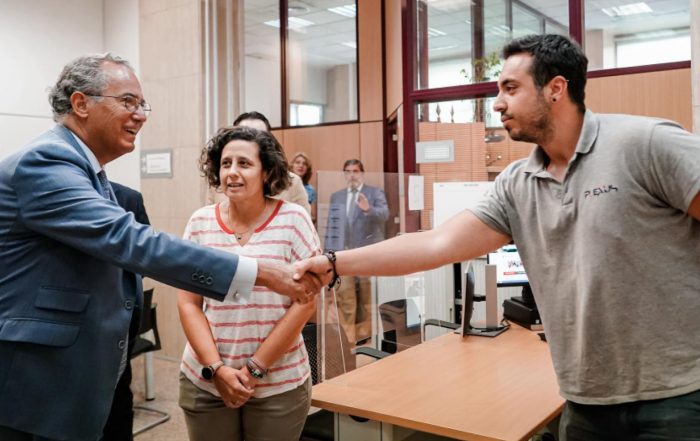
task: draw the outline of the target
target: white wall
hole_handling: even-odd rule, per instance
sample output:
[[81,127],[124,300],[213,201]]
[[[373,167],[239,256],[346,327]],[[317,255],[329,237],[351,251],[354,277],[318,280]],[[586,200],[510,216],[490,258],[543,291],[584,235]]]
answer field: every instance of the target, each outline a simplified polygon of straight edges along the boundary
[[[137,74],[140,72],[139,67],[139,0],[104,0],[104,51],[110,51],[127,59],[134,68]],[[130,154],[124,155],[108,165],[107,170],[110,179],[140,191],[140,139],[137,139],[135,151]],[[144,97],[147,102],[148,97]]]
[[[87,53],[103,52],[113,49],[138,64],[138,0],[22,0],[0,0],[0,66],[0,84],[4,85],[0,97],[0,131],[2,138],[0,145],[0,159],[18,150],[29,141],[54,125],[48,99],[48,88],[54,84],[63,66],[72,59]],[[115,163],[109,167],[110,178],[139,189],[138,157],[135,168],[131,165],[132,158],[126,159],[125,163]]]

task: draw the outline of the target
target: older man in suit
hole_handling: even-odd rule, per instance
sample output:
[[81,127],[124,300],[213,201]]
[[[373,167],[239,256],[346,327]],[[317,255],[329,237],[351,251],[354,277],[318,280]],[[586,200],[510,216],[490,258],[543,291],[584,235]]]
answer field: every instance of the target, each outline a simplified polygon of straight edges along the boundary
[[[341,250],[361,247],[384,240],[385,236],[385,223],[388,217],[388,205],[384,192],[380,189],[364,183],[364,166],[359,159],[349,159],[344,164],[343,170],[347,187],[332,194],[330,201],[328,220],[324,243],[324,250]],[[371,336],[371,283],[368,277],[342,277],[340,287],[336,293],[341,324],[344,328],[350,342],[362,342]]]
[[218,299],[231,296],[246,303],[255,283],[306,301],[319,286],[318,279],[308,279],[299,285],[291,279],[293,267],[266,263],[195,245],[144,226],[117,204],[103,168],[114,159],[133,150],[137,133],[146,121],[150,106],[144,101],[140,84],[128,62],[108,54],[82,57],[65,66],[49,96],[57,125],[21,150],[0,162],[0,439],[4,441],[57,440],[86,441],[100,438],[110,407],[115,386],[127,362],[127,330],[142,289],[139,278],[125,274],[125,270],[145,275],[176,287]]

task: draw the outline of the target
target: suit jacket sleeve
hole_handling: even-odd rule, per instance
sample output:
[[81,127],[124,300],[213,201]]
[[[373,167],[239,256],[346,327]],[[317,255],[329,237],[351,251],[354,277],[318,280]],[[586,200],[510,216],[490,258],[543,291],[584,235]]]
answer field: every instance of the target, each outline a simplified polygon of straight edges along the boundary
[[155,232],[152,228],[135,222],[131,216],[115,203],[102,197],[95,188],[94,173],[89,167],[89,163],[75,151],[58,143],[54,148],[46,148],[31,150],[20,159],[13,177],[13,186],[17,194],[20,218],[25,227],[47,237],[100,259],[114,264],[132,272],[142,274],[176,287],[222,300],[229,291],[238,265],[238,257],[232,254],[198,246],[165,233]]

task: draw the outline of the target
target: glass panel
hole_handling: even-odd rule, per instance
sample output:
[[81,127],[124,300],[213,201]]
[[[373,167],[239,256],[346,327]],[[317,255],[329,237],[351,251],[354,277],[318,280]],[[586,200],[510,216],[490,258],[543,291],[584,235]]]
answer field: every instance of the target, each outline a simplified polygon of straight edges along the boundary
[[534,33],[540,34],[546,29],[551,32],[568,34],[568,2],[564,0],[553,1],[542,0],[525,2],[517,0],[433,0],[417,2],[416,45],[418,65],[418,89],[444,87],[497,80],[503,63],[499,58],[502,47],[512,38]]
[[245,33],[242,45],[245,54],[243,62],[244,78],[244,91],[241,106],[241,111],[250,111],[255,110],[265,114],[273,127],[280,127],[282,123],[281,118],[281,82],[279,16],[279,5],[278,0],[244,0],[244,23]]
[[418,1],[417,21],[417,57],[419,65],[418,80],[419,88],[432,88],[466,84],[471,82],[467,75],[471,73],[470,61],[472,44],[471,29],[472,24],[471,11],[471,0],[437,0],[429,2]]
[[[362,353],[362,346],[392,353],[399,352],[418,344],[441,344],[440,336],[453,332],[454,325],[448,328],[445,323],[460,325],[461,319],[461,304],[463,285],[461,276],[469,265],[450,264],[431,270],[402,276],[380,277],[343,277],[340,287],[333,290],[325,289],[318,298],[316,319],[303,330],[315,382],[331,381],[338,385],[345,385],[345,379],[341,375],[365,364],[372,363],[375,359]],[[373,243],[395,235],[394,218],[405,220],[410,216],[447,218],[454,213],[433,215],[433,207],[438,206],[438,211],[451,210],[465,201],[455,201],[451,194],[446,195],[434,186],[434,174],[427,168],[420,173],[425,182],[424,186],[408,185],[416,175],[399,178],[398,174],[366,173],[362,175],[363,189],[374,204],[381,189],[389,207],[389,216],[375,223],[384,234],[361,232],[362,237],[373,236],[362,244]],[[338,241],[352,225],[348,220],[347,189],[352,177],[344,172],[318,172],[318,230],[326,248],[347,248],[348,242]],[[462,138],[472,130],[466,123],[428,123],[433,127],[420,126],[435,137],[455,139],[455,148],[463,149]],[[484,294],[484,258],[469,262],[474,265],[474,294]],[[475,302],[470,322],[473,327],[483,327],[486,319],[484,302]],[[424,205],[407,207],[405,201],[415,198],[411,191],[419,192]],[[497,305],[501,305],[504,299],[521,292],[499,289]],[[466,166],[461,155],[453,164],[443,164],[446,169]],[[457,177],[459,181],[485,180],[485,173],[480,177]],[[502,320],[502,309],[498,308],[498,320]],[[484,137],[483,123],[481,127],[479,136]],[[455,273],[461,275],[455,284]],[[430,164],[434,170],[437,164]]]
[[[314,0],[303,2],[290,2],[288,24],[287,67],[288,101],[291,113],[293,103],[300,104],[321,109],[316,114],[322,123],[356,120],[358,116],[357,109],[357,60],[356,3],[350,0]],[[290,122],[291,126],[306,124],[308,120],[300,117]]]
[[589,70],[593,70],[644,65],[667,62],[690,60],[691,55],[689,25],[690,0],[649,0],[642,2],[620,5],[618,1],[604,0],[586,0],[585,5],[585,49],[589,62]]
[[529,10],[518,4],[513,4],[513,37],[515,38],[531,34],[538,34],[542,33],[542,28],[544,20],[542,16],[537,15]]

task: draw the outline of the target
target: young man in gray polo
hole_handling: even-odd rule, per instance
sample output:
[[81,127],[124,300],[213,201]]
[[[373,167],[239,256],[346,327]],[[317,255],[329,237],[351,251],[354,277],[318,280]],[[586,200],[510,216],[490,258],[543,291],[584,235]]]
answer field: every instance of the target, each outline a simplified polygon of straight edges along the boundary
[[567,401],[560,425],[560,440],[700,440],[700,139],[671,122],[635,116],[595,114],[584,107],[587,60],[579,45],[560,35],[534,35],[514,40],[504,48],[505,65],[499,79],[499,94],[494,105],[512,139],[537,143],[529,158],[517,161],[500,174],[492,191],[484,201],[433,230],[421,233],[408,234],[371,246],[313,258],[298,266],[298,272],[309,270],[325,275],[326,280],[339,275],[395,275],[415,272],[480,256],[514,239],[521,254],[542,317],[562,395]]

